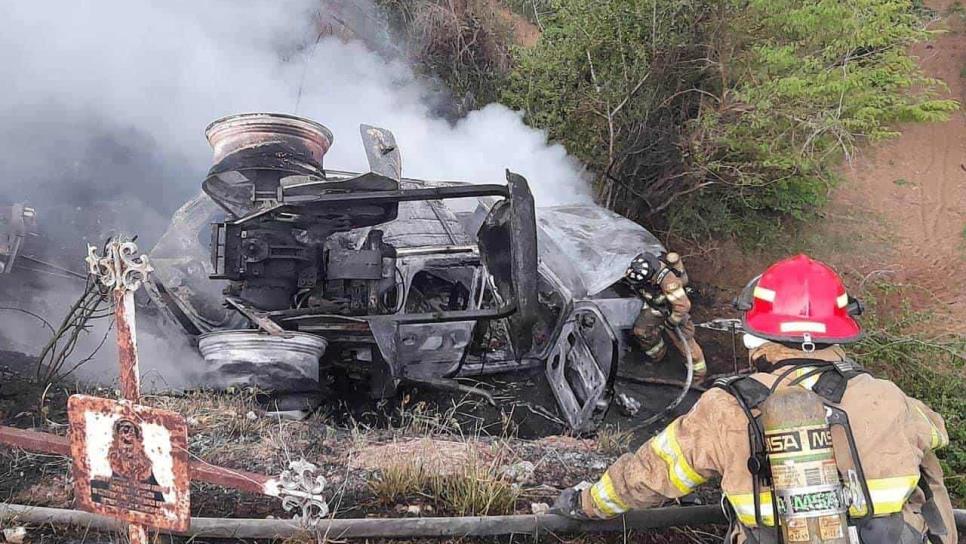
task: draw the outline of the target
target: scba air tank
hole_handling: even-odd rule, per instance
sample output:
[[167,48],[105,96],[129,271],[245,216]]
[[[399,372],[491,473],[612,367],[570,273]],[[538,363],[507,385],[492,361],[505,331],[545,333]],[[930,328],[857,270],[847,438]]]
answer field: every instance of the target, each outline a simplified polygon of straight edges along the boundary
[[784,543],[805,543],[846,544],[850,542],[846,515],[847,507],[833,449],[831,432],[825,416],[825,406],[816,394],[799,386],[780,388],[762,404],[762,421],[770,469],[778,522]]

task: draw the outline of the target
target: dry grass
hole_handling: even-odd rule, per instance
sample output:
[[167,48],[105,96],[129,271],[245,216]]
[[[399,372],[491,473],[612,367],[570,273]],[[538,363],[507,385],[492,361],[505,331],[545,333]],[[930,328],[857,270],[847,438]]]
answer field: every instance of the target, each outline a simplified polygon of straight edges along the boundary
[[420,494],[426,489],[430,487],[430,476],[419,462],[412,461],[407,463],[401,463],[388,466],[380,471],[375,477],[367,481],[367,487],[379,503],[386,505],[394,505],[403,500],[410,499]]
[[615,427],[607,426],[600,429],[597,434],[596,439],[596,451],[609,455],[620,455],[627,452],[631,443],[632,435],[631,431],[621,431],[619,427]]
[[288,462],[302,458],[310,459],[320,440],[321,416],[313,416],[303,421],[291,421],[267,415],[256,403],[256,391],[246,390],[227,393],[201,391],[179,396],[151,396],[143,398],[146,404],[176,412],[184,416],[189,428],[189,451],[197,458],[226,466],[251,470],[267,470],[272,474],[287,466]]
[[70,478],[70,460],[57,456],[32,453],[17,449],[2,448],[0,452],[0,501],[28,504],[41,504],[59,507],[69,507],[71,503],[73,482]]
[[513,514],[521,490],[497,475],[497,467],[490,465],[481,467],[473,465],[465,474],[454,476],[443,476],[435,479],[433,490],[437,501],[449,511],[461,516],[476,515],[490,515]]
[[407,501],[428,500],[435,504],[436,509],[454,515],[496,515],[513,513],[521,493],[520,489],[501,477],[501,463],[495,459],[489,463],[473,462],[463,466],[459,472],[448,474],[440,474],[426,469],[417,458],[409,461],[388,466],[367,482],[369,490],[380,504],[391,505]]
[[500,423],[487,420],[478,414],[486,403],[481,397],[467,393],[460,397],[453,397],[447,405],[437,405],[422,401],[413,403],[409,395],[404,395],[400,402],[397,412],[397,419],[392,428],[395,434],[411,436],[454,436],[463,439],[475,439],[484,435],[505,438],[512,438],[513,434],[511,414],[503,413]]

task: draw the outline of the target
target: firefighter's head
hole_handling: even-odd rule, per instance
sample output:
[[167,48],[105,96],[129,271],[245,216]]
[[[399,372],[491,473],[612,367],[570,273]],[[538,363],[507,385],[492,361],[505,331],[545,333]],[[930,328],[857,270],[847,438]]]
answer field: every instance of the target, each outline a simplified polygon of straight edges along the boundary
[[774,263],[763,273],[749,282],[738,299],[738,309],[743,312],[742,319],[745,332],[755,337],[808,351],[836,344],[855,342],[861,337],[861,329],[854,317],[862,313],[862,307],[858,300],[848,295],[841,279],[832,268],[805,255],[799,255]]
[[630,284],[636,286],[642,285],[648,282],[657,273],[661,266],[659,257],[650,253],[641,253],[631,261],[625,273],[625,277]]

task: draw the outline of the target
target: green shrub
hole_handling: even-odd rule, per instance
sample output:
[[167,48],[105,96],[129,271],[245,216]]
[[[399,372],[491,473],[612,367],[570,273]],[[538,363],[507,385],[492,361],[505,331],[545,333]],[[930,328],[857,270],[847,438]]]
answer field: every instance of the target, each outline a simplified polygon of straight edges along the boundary
[[389,14],[390,27],[402,48],[419,70],[438,79],[454,98],[453,113],[459,115],[497,99],[500,87],[513,62],[510,50],[513,37],[512,23],[495,8],[499,5],[488,0],[463,0],[456,2],[441,0],[378,0],[378,4]]
[[[866,334],[862,341],[851,350],[859,362],[876,375],[889,378],[907,394],[923,401],[944,418],[951,443],[938,452],[946,477],[946,484],[955,503],[962,507],[966,502],[966,417],[966,340],[960,335],[929,335],[913,332],[933,329],[937,321],[932,315],[911,309],[907,301],[921,297],[924,293],[899,286],[880,284],[864,295],[870,309],[862,319]],[[886,301],[900,300],[899,307],[890,311]]]
[[542,21],[544,33],[536,48],[516,50],[516,62],[502,100],[525,111],[529,122],[544,129],[599,174],[596,187],[600,201],[632,217],[691,235],[737,234],[747,241],[764,240],[788,221],[808,220],[825,201],[837,162],[858,143],[896,136],[895,122],[942,120],[958,106],[954,101],[936,99],[932,91],[940,84],[922,75],[907,46],[928,36],[916,9],[910,0],[753,0],[746,2],[723,2],[708,0],[551,0],[552,13]]

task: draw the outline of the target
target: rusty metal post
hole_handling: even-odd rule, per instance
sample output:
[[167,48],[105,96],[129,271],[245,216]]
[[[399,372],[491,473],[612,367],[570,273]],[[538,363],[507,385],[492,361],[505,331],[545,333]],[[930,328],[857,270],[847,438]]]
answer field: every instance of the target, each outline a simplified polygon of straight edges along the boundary
[[[281,477],[276,477],[218,466],[199,460],[191,460],[190,465],[190,474],[191,480],[203,481],[217,486],[235,489],[243,492],[274,497],[284,497],[291,494],[287,492],[291,486],[286,486],[286,481]],[[71,457],[71,447],[68,437],[0,425],[0,444],[30,452]],[[320,496],[312,499],[323,500]]]
[[136,403],[140,401],[140,392],[139,365],[136,341],[136,329],[133,291],[125,289],[115,289],[113,294],[114,304],[115,326],[119,358],[119,377],[121,392],[124,399]]
[[[97,256],[96,246],[89,245],[87,261],[90,273],[105,287],[113,290],[113,295],[116,337],[119,356],[119,377],[121,392],[124,399],[137,404],[140,399],[140,379],[136,335],[134,293],[140,286],[142,282],[153,269],[150,265],[146,255],[137,255],[138,249],[134,241],[123,241],[115,240],[106,245],[104,257]],[[132,544],[146,544],[148,540],[144,526],[129,523],[128,528],[129,539]]]
[[[73,396],[69,405],[83,406],[71,412],[72,438],[4,426],[0,426],[0,444],[36,452],[74,457],[75,480],[84,488],[83,479],[77,479],[75,474],[86,474],[82,462],[79,466],[77,459],[85,459],[86,426],[79,423],[75,431],[75,415],[80,414],[77,421],[86,421],[84,415],[96,411],[83,402],[100,401],[118,406],[108,411],[119,409],[149,411],[154,409],[139,406],[140,382],[136,334],[134,293],[152,270],[146,256],[137,256],[137,247],[133,242],[119,241],[107,245],[104,257],[98,255],[95,247],[89,246],[87,259],[90,274],[101,284],[112,291],[120,370],[119,375],[121,390],[126,402],[119,403],[93,397]],[[318,467],[304,460],[291,461],[287,469],[277,478],[185,459],[183,472],[191,478],[242,491],[281,498],[284,510],[295,513],[294,518],[302,527],[311,527],[323,521],[330,511],[324,496],[326,481],[318,472]],[[120,517],[110,510],[107,515],[128,523],[130,543],[139,544],[148,542],[144,513],[120,504],[125,517]],[[185,531],[190,524],[186,507],[175,521],[185,520],[183,528],[175,523],[162,523],[156,526],[166,530]],[[187,452],[186,432],[182,430],[179,451]],[[183,494],[187,496],[188,483],[183,482]],[[170,423],[161,425],[167,429],[176,424]],[[102,513],[92,506],[87,511]]]

